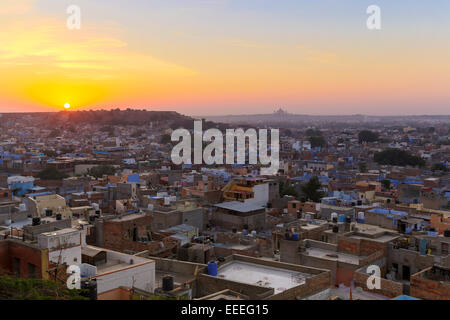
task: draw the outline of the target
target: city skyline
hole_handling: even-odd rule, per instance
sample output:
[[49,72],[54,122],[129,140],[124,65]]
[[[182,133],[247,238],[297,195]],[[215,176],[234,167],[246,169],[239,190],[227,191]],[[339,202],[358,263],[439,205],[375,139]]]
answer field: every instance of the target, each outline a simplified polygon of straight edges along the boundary
[[[271,113],[280,106],[289,113],[319,115],[340,114],[397,115],[448,114],[450,64],[447,60],[450,50],[447,39],[450,32],[448,15],[450,4],[438,0],[432,6],[416,1],[400,1],[394,4],[384,1],[349,1],[344,4],[326,0],[315,3],[303,1],[235,1],[231,0],[153,1],[129,1],[125,11],[118,0],[89,2],[85,0],[76,1],[81,10],[81,30],[69,30],[66,25],[69,1],[33,0],[16,1],[4,0],[0,6],[1,29],[0,34],[0,112],[40,112],[65,110],[70,103],[70,110],[145,108],[149,110],[171,110],[190,115],[258,114]],[[381,8],[382,30],[368,30],[366,9],[374,3]]]

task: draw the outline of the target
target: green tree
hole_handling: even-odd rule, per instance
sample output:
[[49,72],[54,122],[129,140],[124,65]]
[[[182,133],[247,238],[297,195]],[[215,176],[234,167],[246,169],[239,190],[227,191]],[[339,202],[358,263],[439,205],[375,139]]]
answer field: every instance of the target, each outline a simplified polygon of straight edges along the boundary
[[315,136],[322,136],[322,132],[318,129],[314,129],[310,128],[306,130],[305,134],[310,137]]
[[367,166],[366,162],[360,162],[359,165],[359,171],[362,173],[366,173],[367,171]]
[[374,161],[381,165],[410,166],[416,166],[423,167],[426,163],[424,159],[420,157],[412,155],[408,152],[403,150],[397,149],[387,149],[383,151],[374,154]]
[[96,166],[88,170],[88,174],[95,177],[96,178],[100,178],[104,176],[102,175],[114,175],[116,172],[116,168],[110,165],[99,165],[101,166]]
[[291,196],[298,197],[298,193],[294,187],[292,185],[283,183],[284,182],[280,182],[279,187],[279,192],[281,197],[283,197],[286,195]]
[[309,139],[312,148],[321,147],[321,148],[325,147],[327,143],[326,142],[325,138],[322,136],[313,136]]
[[390,190],[391,182],[389,179],[385,179],[381,181],[382,186],[386,189],[389,190]]
[[447,172],[448,170],[448,169],[444,164],[440,163],[437,163],[433,164],[433,165],[431,169],[434,173],[436,171],[440,171]]
[[364,130],[359,132],[358,137],[359,143],[368,142],[373,142],[377,141],[379,137],[378,133],[367,130]]
[[303,194],[307,199],[312,201],[315,202],[320,202],[321,198],[325,195],[324,194],[320,189],[322,187],[320,182],[317,176],[313,176],[305,185],[303,185],[301,189]]
[[44,180],[61,180],[68,177],[68,175],[64,173],[61,172],[54,167],[53,166],[49,166],[51,167],[48,167],[37,174],[36,177],[41,179]]
[[0,276],[0,299],[3,300],[88,300],[86,290],[76,290],[78,289],[69,290],[65,285],[49,280],[20,278],[7,276]]
[[161,140],[161,144],[167,144],[172,142],[171,140],[171,136],[168,134],[164,134],[163,136],[162,134]]

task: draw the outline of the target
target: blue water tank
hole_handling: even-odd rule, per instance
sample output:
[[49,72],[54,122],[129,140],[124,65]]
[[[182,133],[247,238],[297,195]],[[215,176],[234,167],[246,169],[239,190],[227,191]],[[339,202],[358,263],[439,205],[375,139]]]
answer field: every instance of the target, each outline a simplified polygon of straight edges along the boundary
[[297,233],[293,233],[292,236],[292,241],[298,241],[299,239],[299,234]]
[[345,217],[346,219],[345,215],[339,215],[339,222],[345,222]]
[[212,276],[217,276],[218,274],[218,267],[216,262],[209,262],[208,265],[208,274]]

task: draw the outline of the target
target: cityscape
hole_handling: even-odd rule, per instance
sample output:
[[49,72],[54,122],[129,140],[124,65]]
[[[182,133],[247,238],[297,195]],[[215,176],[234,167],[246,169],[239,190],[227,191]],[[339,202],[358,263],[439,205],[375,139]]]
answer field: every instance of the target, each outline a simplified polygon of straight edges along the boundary
[[[109,1],[3,0],[0,6],[0,255],[0,300],[147,301],[143,308],[158,308],[174,317],[223,318],[230,316],[277,317],[276,299],[295,309],[319,301],[427,301],[450,300],[450,127],[449,46],[441,40],[449,36],[449,2],[437,1],[434,6],[410,0],[408,7],[382,0],[377,3],[316,1],[187,0]],[[411,21],[400,15],[406,9]]]

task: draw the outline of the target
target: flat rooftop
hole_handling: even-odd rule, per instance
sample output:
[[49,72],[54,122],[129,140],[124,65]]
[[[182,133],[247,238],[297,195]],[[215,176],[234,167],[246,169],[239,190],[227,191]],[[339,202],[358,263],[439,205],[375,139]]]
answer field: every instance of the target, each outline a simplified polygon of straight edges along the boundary
[[307,248],[306,251],[308,255],[314,257],[322,259],[332,260],[336,261],[350,264],[359,265],[359,260],[365,258],[365,256],[358,256],[345,253],[332,251],[319,248],[313,248]]
[[289,289],[305,283],[305,279],[311,277],[312,275],[304,273],[262,265],[241,261],[232,261],[220,267],[218,271],[218,277],[228,280],[260,286],[274,289],[274,293],[277,294]]
[[224,209],[232,211],[247,213],[249,212],[256,211],[264,209],[264,207],[260,205],[250,203],[246,203],[238,201],[228,201],[230,202],[225,202],[217,204],[214,206]]

